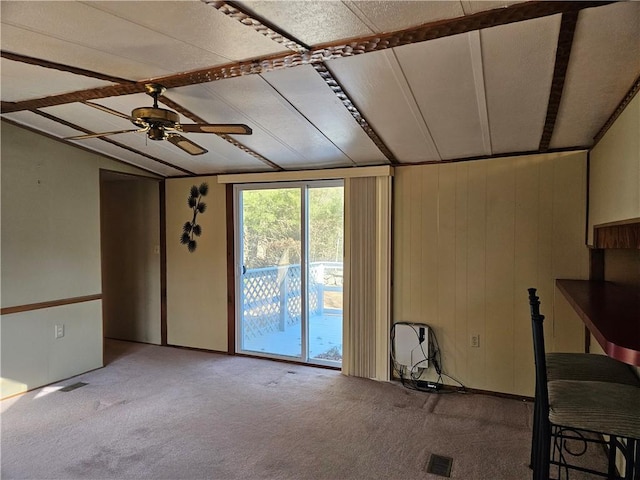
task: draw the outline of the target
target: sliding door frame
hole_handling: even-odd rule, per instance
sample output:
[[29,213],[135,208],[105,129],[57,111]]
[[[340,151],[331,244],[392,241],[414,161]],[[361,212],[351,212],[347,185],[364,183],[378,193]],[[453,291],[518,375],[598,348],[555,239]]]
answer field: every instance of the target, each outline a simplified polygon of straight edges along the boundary
[[[233,286],[235,293],[235,317],[234,321],[235,333],[235,352],[239,354],[254,355],[267,358],[305,363],[305,364],[338,367],[335,362],[309,358],[309,342],[308,331],[309,309],[308,295],[309,269],[309,191],[314,188],[335,187],[344,187],[344,179],[334,179],[332,180],[313,180],[289,182],[274,182],[239,184],[233,184],[234,252],[234,262],[235,282]],[[301,244],[300,248],[301,266],[301,348],[300,357],[295,357],[262,352],[255,352],[242,349],[242,329],[241,323],[243,316],[243,278],[244,256],[244,242],[241,230],[244,222],[243,215],[242,193],[246,191],[261,190],[273,190],[276,189],[299,189],[301,198],[300,220],[301,226]]]

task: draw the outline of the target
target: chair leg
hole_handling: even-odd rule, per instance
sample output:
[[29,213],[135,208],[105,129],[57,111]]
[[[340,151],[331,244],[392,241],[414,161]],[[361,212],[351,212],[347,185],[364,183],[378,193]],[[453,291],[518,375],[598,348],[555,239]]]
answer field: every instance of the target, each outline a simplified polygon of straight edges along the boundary
[[530,468],[534,470],[536,463],[536,453],[538,448],[539,438],[539,432],[540,412],[538,396],[536,386],[536,393],[534,401],[533,423],[532,428],[532,437],[530,457]]
[[540,418],[538,424],[538,438],[536,442],[536,447],[533,480],[549,480],[550,470],[551,427],[547,419]]
[[617,443],[615,437],[611,436],[609,440],[608,459],[608,472],[609,478],[614,478],[616,474],[616,461]]

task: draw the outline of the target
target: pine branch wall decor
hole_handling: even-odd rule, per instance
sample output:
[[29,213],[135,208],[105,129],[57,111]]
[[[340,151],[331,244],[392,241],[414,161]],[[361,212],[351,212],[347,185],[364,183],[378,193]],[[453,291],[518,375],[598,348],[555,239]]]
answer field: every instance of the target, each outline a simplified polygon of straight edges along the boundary
[[198,187],[194,184],[190,190],[190,194],[188,198],[188,205],[193,211],[193,216],[191,221],[187,221],[183,226],[183,231],[180,240],[181,244],[186,244],[189,252],[194,252],[197,246],[197,243],[195,237],[199,237],[202,232],[201,226],[196,223],[197,213],[203,213],[206,209],[206,204],[202,201],[202,197],[206,196],[208,192],[208,183],[203,183]]

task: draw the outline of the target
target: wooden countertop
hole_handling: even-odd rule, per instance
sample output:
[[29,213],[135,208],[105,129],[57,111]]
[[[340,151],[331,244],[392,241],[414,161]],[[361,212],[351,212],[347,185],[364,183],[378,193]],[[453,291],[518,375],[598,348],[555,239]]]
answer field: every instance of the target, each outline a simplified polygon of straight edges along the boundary
[[640,290],[629,287],[624,287],[610,282],[600,281],[557,279],[556,285],[579,315],[608,356],[632,365],[640,366]]

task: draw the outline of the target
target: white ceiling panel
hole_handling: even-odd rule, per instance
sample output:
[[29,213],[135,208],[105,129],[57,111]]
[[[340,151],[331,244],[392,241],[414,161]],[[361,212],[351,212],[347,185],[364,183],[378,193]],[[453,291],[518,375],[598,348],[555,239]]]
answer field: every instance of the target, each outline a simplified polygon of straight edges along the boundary
[[30,99],[71,92],[77,90],[101,87],[111,85],[112,83],[93,78],[15,61],[2,58],[0,62],[0,68],[2,72],[2,82],[0,89],[2,100],[11,102]]
[[334,60],[326,63],[328,67],[372,127],[399,161],[411,163],[425,161],[440,160],[440,157],[395,57],[393,51],[385,50],[383,51]]
[[[2,22],[2,49],[9,52],[20,54],[72,66],[129,80],[140,80],[172,73],[168,69],[125,58],[115,54],[99,51],[93,48],[82,46],[70,41],[54,38],[44,34],[13,26]],[[0,6],[4,7],[7,2],[0,1]]]
[[[69,142],[72,144],[77,142],[79,146],[93,150],[98,154],[103,154],[151,171],[164,176],[171,176],[184,175],[184,172],[159,163],[140,155],[128,151],[99,139],[88,139],[83,141]],[[53,121],[29,111],[23,111],[3,115],[3,117],[14,121],[17,123],[42,131],[59,138],[77,135],[78,131],[57,122]]]
[[448,18],[460,17],[464,15],[461,3],[457,1],[409,1],[398,0],[394,1],[347,1],[343,2],[373,31],[379,33],[403,29],[409,26],[415,26]]
[[484,11],[507,7],[507,6],[523,2],[523,0],[515,1],[502,1],[484,0],[480,0],[472,1],[464,0],[460,2],[464,11],[466,15],[470,15]]
[[171,98],[209,122],[224,123],[247,123],[253,130],[253,135],[237,137],[243,144],[284,168],[314,168],[348,166],[353,165],[348,157],[301,115],[260,76],[254,75],[222,80],[205,84],[198,87],[188,87],[172,90],[166,94]]
[[623,2],[581,11],[576,30],[561,103],[550,147],[555,148],[592,145],[594,137],[612,113],[640,73],[640,2]]
[[546,117],[547,106],[553,74],[557,40],[561,19],[559,15],[481,30],[482,53],[492,149],[493,153],[532,151],[538,149]]
[[204,49],[179,41],[165,34],[139,25],[134,22],[77,2],[2,2],[2,23],[43,34],[54,39],[64,40],[70,43],[138,62],[155,67],[158,75],[170,71],[189,71],[205,66],[228,63],[227,59]]
[[97,152],[101,152],[112,157],[122,159],[133,165],[141,167],[159,174],[163,176],[182,176],[186,174],[182,171],[171,167],[138,154],[134,153],[105,141],[98,138],[94,138],[80,141],[72,141],[72,143],[78,143],[81,147],[88,148]]
[[[476,81],[483,82],[481,72],[474,72],[474,62],[472,56],[471,41],[477,41],[471,34],[462,34],[396,48],[395,52],[442,159],[463,158],[491,153],[486,142],[486,118],[480,114]],[[480,84],[478,89],[484,96],[484,90]]]
[[[260,171],[272,169],[261,161],[239,149],[235,147],[225,140],[214,134],[182,134],[209,151],[205,154],[194,156],[189,155],[168,142],[150,140],[142,133],[130,132],[132,133],[113,135],[109,137],[114,140],[153,157],[170,162],[195,173],[215,173],[254,170]],[[83,127],[97,133],[132,128],[137,128],[127,120],[79,103],[74,103],[43,109],[48,113],[73,123],[79,118],[83,118]],[[131,95],[101,99],[96,102],[127,115],[134,108],[140,106],[150,106],[151,98],[144,94]],[[189,123],[194,123],[182,117],[180,122]]]
[[[229,143],[214,134],[181,134],[185,137],[209,151],[205,154],[199,155],[190,155],[167,141],[156,141],[148,139],[145,134],[130,133],[114,135],[109,138],[143,153],[165,161],[197,174],[208,174],[249,171],[271,171],[270,167],[251,156],[234,147]],[[225,157],[224,153],[230,154],[231,158]]]
[[312,66],[307,65],[288,69],[283,69],[267,73],[262,75],[265,80],[282,95],[321,132],[357,165],[378,164],[388,163],[386,158],[355,120],[339,98],[337,97]]
[[365,35],[373,33],[369,27],[341,1],[258,1],[252,0],[239,2],[241,4],[262,17],[267,19],[292,36],[308,45],[312,45]]
[[44,132],[57,137],[65,137],[79,134],[78,131],[59,123],[46,118],[30,111],[21,111],[18,112],[3,114],[2,117],[12,120],[18,123]]
[[223,14],[210,5],[200,1],[164,1],[151,9],[148,2],[132,1],[92,1],[84,2],[90,7],[108,12],[120,18],[125,19],[172,38],[215,54],[229,61],[237,61],[262,56],[272,55],[286,50],[286,48]]

